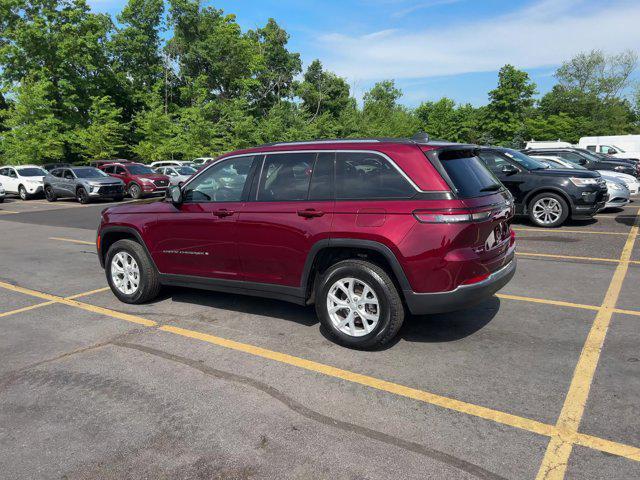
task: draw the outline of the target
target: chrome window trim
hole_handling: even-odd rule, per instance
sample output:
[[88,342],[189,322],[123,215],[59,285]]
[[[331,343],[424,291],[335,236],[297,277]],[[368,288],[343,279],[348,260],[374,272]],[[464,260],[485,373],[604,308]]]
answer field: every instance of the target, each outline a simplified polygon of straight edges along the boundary
[[[394,160],[384,153],[379,151],[366,149],[362,150],[348,149],[324,149],[322,150],[282,150],[262,152],[246,153],[228,156],[212,163],[184,184],[183,188],[187,187],[190,183],[214,165],[233,158],[263,155],[285,154],[304,153],[320,153],[324,152],[343,153],[367,153],[380,156],[390,163],[401,176],[415,189],[417,193],[453,193],[450,191],[442,191],[424,190],[420,189],[406,173],[398,166]],[[345,141],[342,143],[356,143],[353,141]],[[329,143],[338,143],[336,142],[326,142]],[[294,144],[299,146],[299,143]]]

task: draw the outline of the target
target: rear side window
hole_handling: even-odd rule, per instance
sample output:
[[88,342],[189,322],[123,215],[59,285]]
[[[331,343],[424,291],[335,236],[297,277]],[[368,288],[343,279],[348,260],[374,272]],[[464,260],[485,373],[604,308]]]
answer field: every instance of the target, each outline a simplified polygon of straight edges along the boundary
[[257,198],[258,201],[301,201],[307,199],[314,162],[316,157],[316,153],[292,153],[290,154],[280,154],[266,155],[263,166]]
[[410,198],[417,194],[415,190],[404,176],[382,156],[372,153],[348,152],[339,152],[336,157],[335,170],[335,183],[336,199],[340,200],[357,199],[399,199]]
[[454,186],[459,197],[466,198],[475,197],[495,193],[496,191],[496,185],[500,186],[500,183],[479,158],[470,154],[468,150],[452,150],[439,153],[438,158]]
[[322,152],[318,154],[313,170],[309,192],[309,200],[331,200],[333,196],[333,168],[335,153],[333,152]]

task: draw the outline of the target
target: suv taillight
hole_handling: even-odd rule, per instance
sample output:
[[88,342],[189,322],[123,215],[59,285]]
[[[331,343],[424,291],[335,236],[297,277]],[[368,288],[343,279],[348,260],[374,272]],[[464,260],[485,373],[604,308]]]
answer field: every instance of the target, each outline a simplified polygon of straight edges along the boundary
[[421,223],[459,223],[483,221],[489,218],[492,214],[492,210],[488,210],[472,212],[467,210],[417,210],[413,212],[414,217]]

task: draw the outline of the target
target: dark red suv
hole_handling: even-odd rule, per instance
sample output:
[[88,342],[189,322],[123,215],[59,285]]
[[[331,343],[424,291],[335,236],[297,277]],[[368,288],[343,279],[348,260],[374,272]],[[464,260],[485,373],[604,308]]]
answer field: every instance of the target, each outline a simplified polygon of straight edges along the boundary
[[130,162],[115,162],[106,164],[99,165],[98,168],[111,176],[121,179],[125,184],[126,191],[133,199],[138,199],[144,196],[159,194],[164,195],[170,184],[170,180],[168,176],[158,173],[148,166],[143,164]]
[[184,286],[274,298],[306,305],[315,304],[319,319],[337,341],[350,346],[375,347],[389,342],[399,330],[407,310],[415,315],[462,309],[492,295],[509,281],[515,272],[515,238],[510,226],[514,210],[511,195],[477,157],[476,146],[395,139],[365,139],[272,144],[231,153],[217,160],[181,187],[172,187],[171,197],[162,202],[112,207],[103,212],[97,239],[98,254],[114,294],[125,303],[139,303],[154,299],[162,285]]

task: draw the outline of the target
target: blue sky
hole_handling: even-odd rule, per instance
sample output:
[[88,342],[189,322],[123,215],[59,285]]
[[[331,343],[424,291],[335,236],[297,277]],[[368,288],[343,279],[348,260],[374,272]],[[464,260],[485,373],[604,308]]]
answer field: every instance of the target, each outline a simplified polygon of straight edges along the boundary
[[[576,53],[597,48],[614,53],[630,48],[640,53],[640,1],[636,0],[400,0],[222,0],[206,3],[236,15],[243,29],[260,27],[271,16],[291,34],[290,49],[300,52],[305,66],[317,57],[329,69],[346,78],[357,98],[377,80],[393,78],[404,93],[402,102],[410,106],[447,96],[459,102],[481,105],[487,102],[487,92],[495,86],[499,67],[508,62],[529,72],[543,94],[554,84],[553,73],[559,64]],[[94,10],[116,14],[122,7],[126,0],[88,0]]]

